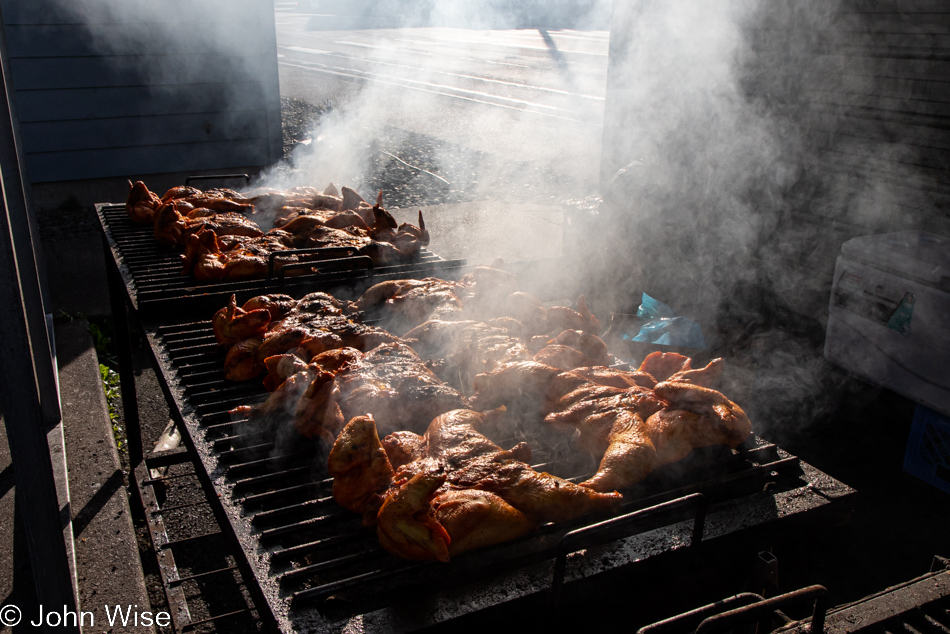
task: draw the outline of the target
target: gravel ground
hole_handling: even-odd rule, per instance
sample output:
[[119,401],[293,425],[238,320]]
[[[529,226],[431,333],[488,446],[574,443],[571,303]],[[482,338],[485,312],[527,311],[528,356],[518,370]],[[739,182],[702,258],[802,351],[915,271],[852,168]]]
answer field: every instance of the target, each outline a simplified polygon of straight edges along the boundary
[[[538,163],[508,161],[458,145],[450,144],[431,136],[413,133],[388,126],[365,147],[364,155],[370,157],[369,167],[361,182],[348,184],[368,199],[383,189],[387,207],[398,208],[466,202],[501,196],[500,188],[517,189],[518,201],[526,203],[561,203],[591,195],[590,185],[557,174]],[[284,157],[289,160],[292,151],[307,151],[298,147],[301,142],[309,140],[314,124],[329,111],[329,107],[312,104],[296,99],[282,98]],[[510,175],[509,182],[501,184],[492,179],[480,178],[482,174]]]

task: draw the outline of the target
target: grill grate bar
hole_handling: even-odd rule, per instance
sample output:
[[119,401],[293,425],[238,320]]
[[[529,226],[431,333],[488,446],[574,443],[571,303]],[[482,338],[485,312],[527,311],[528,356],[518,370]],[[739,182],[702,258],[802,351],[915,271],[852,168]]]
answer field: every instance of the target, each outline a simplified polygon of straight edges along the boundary
[[217,621],[227,618],[245,614],[250,614],[255,612],[249,608],[244,609],[218,615],[217,615],[200,620],[191,622],[187,624],[182,628],[182,632],[193,630],[200,625]]
[[341,521],[350,520],[356,520],[352,513],[344,510],[329,513],[313,518],[301,521],[294,524],[268,529],[261,532],[261,539],[273,542],[279,538],[288,536],[303,531],[309,530],[316,526],[322,528]]
[[244,496],[240,501],[242,505],[245,509],[249,507],[263,507],[269,502],[279,502],[281,499],[288,498],[294,499],[296,495],[314,488],[316,484],[311,481],[306,483],[269,491]]
[[[249,459],[243,456],[247,456],[251,458],[261,455],[264,452],[270,452],[274,447],[273,442],[267,442],[256,444],[246,444],[236,447],[232,444],[234,440],[238,439],[245,440],[244,436],[234,436],[224,439],[215,440],[215,447],[219,452],[219,463],[229,465],[233,465],[242,464],[238,461]],[[226,439],[226,443],[221,442]]]
[[[251,478],[242,479],[242,474],[266,469],[272,465],[280,465],[295,461],[302,462],[303,459],[312,458],[312,452],[301,452],[291,454],[275,456],[270,456],[236,464],[228,468],[228,476],[235,479],[239,479],[243,482],[248,482]],[[305,464],[300,467],[293,467],[308,470],[311,468]],[[285,469],[284,473],[291,470],[292,469]]]
[[321,585],[296,592],[291,597],[292,605],[298,605],[302,602],[328,597],[343,590],[357,587],[365,582],[373,580],[377,581],[392,577],[398,574],[407,572],[412,573],[428,566],[424,563],[414,563],[400,568],[388,570],[379,570],[361,574],[347,579]]
[[319,540],[277,550],[272,554],[272,561],[276,564],[286,563],[292,560],[296,559],[325,550],[332,551],[338,551],[352,542],[363,541],[367,537],[359,532],[333,536]]
[[298,516],[309,511],[319,511],[324,509],[324,507],[335,505],[335,499],[331,496],[303,501],[296,504],[260,512],[256,513],[252,519],[252,525],[257,526],[261,526],[278,522],[284,517],[293,516]]
[[382,558],[386,553],[379,547],[374,547],[332,559],[326,560],[284,573],[278,576],[278,581],[283,588],[295,581],[318,574],[327,572],[365,562]]
[[233,490],[235,494],[240,496],[240,491],[257,486],[270,484],[276,482],[284,482],[296,478],[305,477],[313,470],[309,467],[298,467],[278,472],[270,473],[257,477],[238,480],[234,485]]
[[239,570],[235,564],[227,567],[187,576],[180,577],[169,584],[179,585],[187,581],[191,581],[231,571]]

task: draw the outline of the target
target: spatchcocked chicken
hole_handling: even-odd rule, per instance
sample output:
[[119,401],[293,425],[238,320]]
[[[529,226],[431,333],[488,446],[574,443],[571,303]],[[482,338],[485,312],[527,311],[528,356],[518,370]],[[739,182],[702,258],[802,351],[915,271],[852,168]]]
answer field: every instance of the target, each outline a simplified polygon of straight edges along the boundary
[[[738,448],[752,432],[745,412],[716,388],[724,367],[721,358],[694,369],[690,358],[674,353],[651,353],[636,370],[618,366],[599,333],[599,322],[581,297],[573,307],[547,306],[519,290],[510,273],[482,266],[460,280],[391,280],[371,287],[354,303],[316,292],[297,301],[282,295],[262,295],[238,306],[234,298],[212,318],[215,336],[227,351],[225,375],[241,380],[265,373],[264,384],[272,393],[263,404],[233,410],[263,430],[288,429],[301,436],[319,439],[331,448],[327,465],[336,501],[376,528],[381,545],[389,552],[408,559],[444,561],[469,550],[514,539],[550,522],[570,521],[584,515],[616,512],[623,493],[649,477],[658,467],[684,459],[695,449],[715,445]],[[552,475],[531,468],[532,449],[523,441],[505,450],[489,438],[532,438],[534,443],[546,435],[587,464],[597,464],[580,483],[557,476],[558,460],[549,462]],[[371,313],[399,334],[361,322],[363,313]]]
[[535,361],[513,363],[476,377],[473,407],[482,408],[528,403],[553,428],[573,428],[579,431],[578,446],[601,459],[595,475],[581,484],[602,492],[629,487],[645,479],[656,467],[683,459],[694,449],[714,445],[739,446],[751,433],[751,425],[744,411],[720,392],[711,388],[721,372],[722,360],[718,358],[702,369],[691,369],[689,358],[678,354],[656,352],[647,357],[636,372],[592,368],[565,372]]
[[[293,188],[287,191],[261,190],[242,194],[226,189],[201,190],[186,186],[171,188],[161,199],[140,181],[131,182],[125,208],[132,222],[152,225],[156,240],[166,246],[183,250],[183,272],[203,282],[260,278],[287,269],[291,275],[319,272],[319,260],[328,256],[318,252],[295,253],[300,249],[345,249],[356,255],[369,257],[374,264],[391,264],[412,261],[429,242],[429,235],[420,211],[418,227],[408,224],[398,225],[393,217],[382,205],[382,192],[378,193],[376,205],[370,205],[352,189],[344,187],[342,194],[331,184],[323,193],[311,187]],[[266,233],[262,227],[273,225]]]
[[[329,455],[328,468],[334,479],[334,496],[344,507],[363,515],[365,523],[376,524],[380,542],[389,552],[408,559],[448,561],[450,557],[472,549],[514,539],[547,522],[563,522],[591,513],[615,512],[622,497],[616,493],[601,493],[529,467],[530,449],[523,443],[505,451],[479,432],[489,414],[459,408],[434,418],[423,435],[414,440],[416,459],[394,468],[387,452],[386,441],[380,442],[372,415],[353,418],[339,436]],[[395,444],[413,443],[403,435]],[[398,465],[403,452],[397,452],[394,457]]]

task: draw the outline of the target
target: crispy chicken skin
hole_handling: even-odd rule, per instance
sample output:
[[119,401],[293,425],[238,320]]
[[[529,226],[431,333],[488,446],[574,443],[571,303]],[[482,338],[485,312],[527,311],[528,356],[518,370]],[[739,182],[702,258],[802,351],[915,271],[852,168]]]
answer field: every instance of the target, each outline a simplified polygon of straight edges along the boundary
[[339,403],[346,419],[367,413],[373,415],[382,433],[387,434],[397,430],[424,431],[421,426],[444,412],[467,406],[467,400],[455,390],[438,379],[411,348],[401,343],[386,343],[378,346],[365,354],[359,362],[348,366],[337,375],[337,384],[340,390]]
[[653,352],[644,359],[638,369],[652,376],[658,381],[664,381],[676,373],[690,370],[691,366],[691,359],[675,352],[666,353],[660,352]]
[[[382,207],[382,191],[375,206],[370,206],[353,189],[343,188],[342,196],[335,186],[322,193],[311,187],[296,187],[285,191],[259,190],[246,196],[231,190],[218,188],[204,191],[188,186],[172,187],[161,198],[142,183],[129,181],[130,190],[125,205],[128,216],[135,223],[152,225],[154,237],[162,245],[185,250],[182,273],[203,282],[264,278],[270,273],[270,258],[273,254],[296,249],[320,247],[345,247],[378,263],[399,263],[413,261],[430,239],[420,210],[419,225],[398,225],[392,215]],[[292,253],[279,256],[274,262],[275,269],[295,276],[317,271],[320,255]],[[265,233],[254,219],[277,214],[275,228]],[[250,238],[255,240],[223,240],[227,236]],[[314,262],[314,266],[286,267]]]
[[392,484],[395,474],[378,435],[375,422],[371,415],[354,417],[344,427],[328,455],[328,472],[333,478],[333,496],[340,505],[347,509],[365,515],[364,523],[371,525],[383,501],[382,495]]
[[451,537],[447,554],[453,557],[471,550],[512,540],[522,536],[536,529],[539,523],[517,509],[500,496],[487,491],[475,489],[466,489],[460,490],[450,489],[437,494],[431,501],[434,516]]
[[387,493],[377,516],[377,534],[381,545],[389,552],[405,559],[449,561],[449,545],[452,538],[436,517],[431,501],[435,493],[445,481],[445,474],[422,472],[410,478],[398,481],[391,491]]
[[[444,561],[465,551],[514,539],[534,530],[540,522],[565,521],[593,512],[617,511],[621,497],[616,493],[598,493],[543,472],[536,472],[520,458],[530,458],[530,451],[523,443],[506,452],[478,431],[489,416],[470,410],[454,410],[434,418],[423,437],[387,438],[379,445],[370,417],[356,417],[347,424],[331,451],[334,473],[344,474],[338,502],[368,518],[377,507],[376,521],[380,543],[388,552],[407,559]],[[381,494],[390,464],[384,446],[409,442],[419,457],[397,469],[390,488]]]
[[137,181],[133,184],[130,180],[128,182],[130,191],[125,204],[126,211],[132,221],[138,224],[151,224],[154,220],[155,213],[162,202],[158,195],[148,190],[143,181]]
[[[694,449],[714,445],[737,447],[751,434],[751,424],[742,409],[721,393],[701,384],[715,382],[722,371],[722,359],[714,360],[703,369],[693,370],[687,357],[673,353],[655,353],[648,356],[637,371],[616,371],[606,368],[587,368],[563,372],[537,361],[511,364],[476,377],[473,404],[479,407],[494,407],[530,403],[529,412],[545,411],[544,423],[557,428],[573,428],[580,431],[576,446],[601,459],[596,475],[581,484],[598,491],[609,491],[634,485],[648,476],[656,467],[683,459]],[[655,383],[655,374],[668,380]]]
[[465,409],[451,411],[437,417],[431,422],[425,434],[427,453],[425,458],[403,466],[397,472],[397,477],[430,469],[432,464],[443,464],[450,488],[483,490],[497,494],[511,505],[539,522],[566,521],[594,512],[608,512],[618,509],[620,495],[615,493],[597,493],[547,473],[535,471],[520,458],[528,457],[525,446],[519,445],[507,451],[498,446],[477,430],[486,423],[486,414]]
[[405,431],[397,431],[388,435],[383,439],[382,443],[393,469],[397,469],[410,462],[424,457],[426,450],[425,438],[413,432]]
[[[238,308],[234,295],[229,301],[228,305],[216,312],[211,321],[216,339],[222,347],[230,347],[225,365],[231,369],[241,363],[241,373],[226,370],[225,376],[230,380],[248,380],[268,371],[263,384],[271,392],[296,370],[297,361],[281,356],[293,353],[304,365],[321,353],[346,348],[355,348],[361,351],[369,350],[381,344],[395,342],[396,338],[380,328],[361,323],[354,314],[355,305],[321,292],[316,292],[295,300],[285,295],[275,294],[253,297]],[[341,364],[322,369],[334,373],[341,369]],[[344,353],[345,360],[352,360],[350,353]],[[323,357],[323,364],[328,363],[331,357]],[[253,339],[256,344],[244,343]]]
[[477,409],[484,410],[494,409],[502,405],[510,405],[522,401],[542,402],[546,395],[549,382],[560,373],[560,369],[534,361],[523,361],[503,365],[491,371],[476,376],[474,380],[475,394],[472,399],[472,403]]
[[265,308],[256,308],[236,307],[236,296],[232,295],[227,306],[216,312],[211,321],[214,334],[219,344],[227,346],[233,345],[242,340],[263,333],[273,317],[273,313]]

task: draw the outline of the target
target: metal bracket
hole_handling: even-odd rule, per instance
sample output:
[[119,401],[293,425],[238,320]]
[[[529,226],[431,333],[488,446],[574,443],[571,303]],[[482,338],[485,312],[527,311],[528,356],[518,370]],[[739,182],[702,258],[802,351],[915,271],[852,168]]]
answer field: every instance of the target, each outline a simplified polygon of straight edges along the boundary
[[746,606],[727,611],[721,614],[709,617],[700,623],[696,630],[696,634],[710,634],[735,630],[737,626],[752,623],[774,615],[774,613],[792,605],[811,600],[814,604],[811,627],[812,634],[819,634],[823,633],[829,593],[825,587],[818,585],[814,585],[768,599]]
[[694,508],[694,522],[689,548],[696,548],[701,543],[704,529],[707,503],[705,497],[698,492],[686,496],[571,531],[565,534],[558,543],[553,575],[549,597],[551,606],[559,605],[563,589],[567,555],[578,550],[633,536],[653,528],[644,528],[638,531],[631,531],[632,526]]

